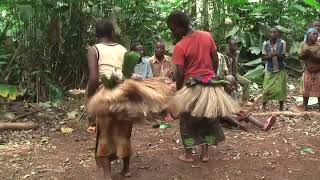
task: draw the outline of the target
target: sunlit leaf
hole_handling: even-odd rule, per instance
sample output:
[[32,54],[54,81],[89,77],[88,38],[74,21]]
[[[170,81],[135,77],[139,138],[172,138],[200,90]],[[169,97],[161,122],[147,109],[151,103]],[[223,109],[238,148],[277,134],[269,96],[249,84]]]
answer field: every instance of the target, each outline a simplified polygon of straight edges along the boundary
[[261,53],[262,49],[259,47],[250,47],[249,49],[252,54],[260,55],[259,54]]
[[238,26],[234,26],[236,27],[232,27],[234,28],[228,32],[226,36],[227,37],[231,37],[235,35],[239,30],[239,27]]
[[286,33],[290,33],[291,31],[291,30],[279,25],[276,25],[278,26],[274,26],[282,32]]
[[264,67],[261,65],[258,66],[254,69],[248,71],[244,76],[245,77],[248,79],[253,80],[264,75]]
[[254,60],[244,64],[246,66],[255,66],[262,63],[262,59],[260,58],[255,60]]
[[305,3],[311,6],[312,6],[317,9],[320,9],[320,2],[316,0],[304,0]]
[[11,100],[15,100],[17,96],[17,90],[16,86],[13,86],[5,84],[0,84],[0,96],[6,98],[7,98]]
[[295,4],[291,6],[295,8],[295,9],[299,10],[304,13],[308,11],[308,9],[300,5],[296,4]]

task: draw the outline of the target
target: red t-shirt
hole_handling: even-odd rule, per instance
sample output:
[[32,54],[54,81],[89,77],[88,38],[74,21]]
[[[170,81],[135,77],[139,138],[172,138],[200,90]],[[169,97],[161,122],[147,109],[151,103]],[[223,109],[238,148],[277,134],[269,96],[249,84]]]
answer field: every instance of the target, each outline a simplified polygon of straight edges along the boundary
[[205,79],[211,79],[215,74],[212,65],[212,61],[211,54],[217,51],[216,45],[210,33],[203,31],[196,31],[191,34],[183,37],[175,46],[173,53],[172,60],[173,64],[182,65],[184,69],[184,78],[185,80],[191,77],[201,77]]

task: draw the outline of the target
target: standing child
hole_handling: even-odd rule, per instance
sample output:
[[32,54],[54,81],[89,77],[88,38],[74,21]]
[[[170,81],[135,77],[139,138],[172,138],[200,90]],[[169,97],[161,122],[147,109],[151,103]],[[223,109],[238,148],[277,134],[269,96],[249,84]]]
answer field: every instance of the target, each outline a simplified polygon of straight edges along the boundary
[[286,52],[286,42],[279,37],[279,30],[276,28],[272,28],[270,32],[270,39],[263,43],[262,52],[262,60],[266,61],[266,68],[264,80],[263,85],[263,109],[266,110],[266,106],[268,101],[273,100],[278,100],[280,105],[280,111],[283,111],[284,102],[286,99],[287,94],[286,79],[287,73],[285,69],[284,59]]

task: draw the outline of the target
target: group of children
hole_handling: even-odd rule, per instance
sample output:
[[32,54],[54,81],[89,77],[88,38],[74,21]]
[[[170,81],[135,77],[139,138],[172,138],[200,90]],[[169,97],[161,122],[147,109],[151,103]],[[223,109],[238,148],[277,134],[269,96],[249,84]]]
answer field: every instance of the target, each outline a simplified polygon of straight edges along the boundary
[[[269,130],[274,123],[276,119],[273,115],[265,121],[260,121],[241,110],[238,104],[232,95],[237,89],[238,82],[243,88],[243,101],[249,100],[249,87],[250,81],[241,76],[237,71],[238,59],[237,42],[233,39],[229,40],[227,55],[218,54],[215,42],[210,33],[202,31],[196,31],[191,28],[189,17],[183,11],[174,11],[167,17],[167,24],[177,42],[173,51],[172,62],[170,57],[165,55],[165,45],[161,40],[155,44],[155,53],[150,59],[145,56],[143,46],[139,43],[132,43],[130,50],[139,53],[139,58],[132,71],[131,80],[125,80],[119,86],[108,90],[101,86],[101,75],[110,78],[115,75],[118,79],[123,79],[121,71],[126,49],[113,41],[114,27],[110,21],[99,21],[96,26],[96,35],[99,42],[88,50],[89,79],[86,91],[86,103],[88,111],[96,120],[97,133],[96,160],[98,167],[103,169],[101,179],[111,179],[111,173],[110,162],[117,157],[123,159],[123,169],[121,174],[127,177],[131,175],[129,164],[131,152],[131,145],[130,141],[133,119],[146,112],[138,108],[141,104],[155,106],[156,98],[142,98],[141,92],[143,91],[139,86],[153,89],[149,92],[145,92],[147,97],[156,97],[160,100],[167,93],[161,93],[166,87],[158,88],[159,94],[157,94],[157,88],[153,87],[156,83],[148,81],[154,77],[165,77],[175,81],[177,91],[167,104],[167,116],[170,116],[170,110],[179,115],[181,139],[186,152],[178,157],[181,161],[194,162],[192,148],[197,145],[201,146],[200,160],[206,163],[209,159],[208,152],[208,145],[216,145],[225,138],[220,123],[225,122],[245,130],[240,121],[250,122],[263,130]],[[263,43],[262,58],[266,63],[266,72],[263,87],[263,105],[264,109],[269,100],[280,100],[280,110],[283,110],[283,105],[286,98],[286,75],[284,59],[286,54],[286,42],[279,38],[279,32],[278,28],[272,28],[269,40]],[[304,85],[305,100],[308,96],[315,96],[320,97],[320,90],[319,51],[318,34],[317,29],[311,27],[306,34],[306,40],[301,45],[299,52],[300,57],[305,62]],[[129,102],[121,109],[121,113],[115,113],[114,109],[119,109],[119,101],[125,101]],[[136,103],[138,107],[131,107],[137,111],[131,111],[129,106]],[[106,102],[102,107],[93,102]],[[135,81],[139,82],[138,86],[132,85]]]

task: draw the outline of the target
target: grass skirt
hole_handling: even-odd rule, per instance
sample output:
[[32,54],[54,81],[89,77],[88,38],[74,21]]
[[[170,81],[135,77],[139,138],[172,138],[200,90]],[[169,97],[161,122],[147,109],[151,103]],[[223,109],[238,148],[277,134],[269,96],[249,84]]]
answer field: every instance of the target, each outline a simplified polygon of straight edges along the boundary
[[[165,110],[168,99],[174,92],[173,86],[169,86],[167,78],[152,78],[144,81],[130,80],[132,79],[126,80],[113,89],[108,89],[104,87],[99,88],[98,92],[91,98],[87,100],[87,104],[86,109],[89,114],[96,117],[97,136],[96,141],[96,157],[106,157],[113,158],[117,157],[122,158],[127,157],[131,155],[131,139],[132,123],[143,120],[145,112],[161,112],[164,108]],[[97,164],[100,168],[99,160]]]
[[173,93],[173,88],[168,88],[167,82],[167,78],[151,78],[146,80],[140,81],[128,79],[123,82],[113,89],[102,88],[88,101],[87,108],[88,113],[93,115],[97,115],[115,113],[124,113],[132,115],[148,112],[160,112],[166,108],[166,104]]
[[190,113],[191,117],[204,118],[215,119],[218,117],[222,117],[231,115],[239,112],[240,108],[237,102],[230,96],[225,92],[223,86],[214,86],[208,85],[196,84],[191,86],[185,86],[180,90],[179,90],[171,100],[169,104],[170,110],[174,112],[179,114],[184,113]]

